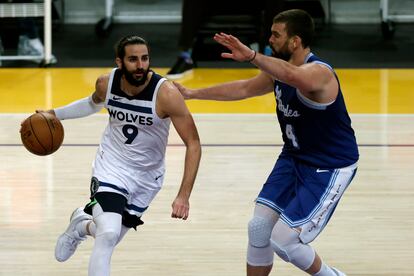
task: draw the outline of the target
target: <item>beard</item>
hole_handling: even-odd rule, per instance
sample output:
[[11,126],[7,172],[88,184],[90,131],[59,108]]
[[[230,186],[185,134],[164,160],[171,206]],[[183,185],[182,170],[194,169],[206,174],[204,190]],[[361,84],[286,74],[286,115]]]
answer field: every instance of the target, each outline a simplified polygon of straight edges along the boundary
[[292,55],[292,53],[290,53],[287,47],[287,43],[281,47],[279,51],[276,51],[274,47],[271,44],[270,46],[272,50],[272,55],[273,57],[281,59],[285,61],[289,61]]
[[[140,86],[144,84],[145,84],[149,72],[149,68],[146,70],[141,68],[133,71],[132,72],[128,71],[124,65],[122,67],[122,72],[127,82],[134,86]],[[138,78],[135,78],[133,74],[135,74],[136,73],[142,73],[142,77]]]

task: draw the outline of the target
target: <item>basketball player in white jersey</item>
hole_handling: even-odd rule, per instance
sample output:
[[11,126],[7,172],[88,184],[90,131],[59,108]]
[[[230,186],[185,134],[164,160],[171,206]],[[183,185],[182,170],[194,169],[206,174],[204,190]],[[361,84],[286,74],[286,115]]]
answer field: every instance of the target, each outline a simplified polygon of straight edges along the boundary
[[273,21],[269,43],[273,50],[273,57],[261,55],[240,42],[236,37],[223,33],[215,35],[214,39],[232,52],[221,54],[225,58],[231,58],[235,60],[251,62],[261,70],[259,74],[251,79],[236,81],[202,89],[190,90],[176,83],[185,98],[220,100],[238,100],[273,92],[277,106],[276,112],[283,136],[284,145],[274,167],[257,198],[253,216],[248,225],[247,276],[268,276],[272,268],[274,254],[305,272],[315,276],[341,276],[346,275],[337,269],[326,265],[309,244],[321,233],[331,217],[341,197],[355,175],[359,156],[356,141],[338,79],[332,67],[312,53],[309,47],[314,30],[312,17],[303,10],[288,10],[277,15]]
[[164,179],[164,161],[170,123],[171,121],[186,146],[185,165],[184,173],[179,191],[172,205],[172,217],[185,220],[189,217],[189,199],[196,176],[201,155],[201,149],[197,130],[192,117],[185,104],[183,97],[174,85],[150,69],[149,48],[145,40],[137,36],[128,36],[121,39],[116,47],[116,63],[118,67],[108,74],[100,76],[96,82],[96,89],[90,97],[76,101],[68,105],[48,111],[61,120],[84,117],[100,111],[104,106],[109,112],[109,122],[103,134],[93,166],[91,186],[91,202],[84,208],[78,208],[72,214],[68,228],[58,239],[55,250],[55,258],[62,263],[73,255],[79,243],[89,235],[94,237],[95,241],[89,264],[89,276],[103,276],[110,275],[110,259],[115,246],[120,242],[129,229],[143,224],[141,217],[161,187]]

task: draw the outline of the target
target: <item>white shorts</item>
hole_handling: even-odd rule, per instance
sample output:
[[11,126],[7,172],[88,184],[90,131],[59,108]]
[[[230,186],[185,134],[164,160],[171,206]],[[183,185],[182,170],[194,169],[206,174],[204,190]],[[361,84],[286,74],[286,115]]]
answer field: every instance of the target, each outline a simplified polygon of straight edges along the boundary
[[142,215],[161,188],[164,180],[165,167],[163,163],[159,168],[148,170],[133,168],[129,165],[124,163],[115,162],[113,158],[101,158],[98,153],[93,164],[92,176],[97,178],[99,182],[99,187],[97,192],[111,192],[120,194],[126,197],[127,200],[126,211],[132,215],[142,216]]

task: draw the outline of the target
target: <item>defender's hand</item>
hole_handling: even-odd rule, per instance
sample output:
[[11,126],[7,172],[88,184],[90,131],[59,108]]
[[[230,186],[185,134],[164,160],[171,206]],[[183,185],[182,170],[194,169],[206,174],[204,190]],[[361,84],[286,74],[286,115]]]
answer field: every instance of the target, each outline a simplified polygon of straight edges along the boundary
[[173,82],[173,83],[177,88],[181,94],[184,98],[185,99],[189,99],[191,98],[191,94],[192,90],[188,89],[182,85],[176,82]]
[[227,48],[232,52],[230,53],[223,53],[220,55],[224,58],[230,58],[240,62],[249,61],[254,57],[255,53],[255,51],[254,51],[245,45],[237,38],[231,35],[225,34],[226,33],[222,33],[218,34],[215,34],[214,39],[214,40]]

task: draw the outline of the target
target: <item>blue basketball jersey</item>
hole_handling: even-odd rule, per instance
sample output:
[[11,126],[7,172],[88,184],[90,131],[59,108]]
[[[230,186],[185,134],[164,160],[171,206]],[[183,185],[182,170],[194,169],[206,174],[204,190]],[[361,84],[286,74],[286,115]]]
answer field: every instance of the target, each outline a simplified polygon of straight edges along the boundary
[[[318,168],[340,168],[352,165],[357,162],[359,155],[354,131],[351,126],[351,120],[348,114],[342,92],[339,85],[338,95],[334,102],[327,104],[322,104],[311,101],[300,93],[296,88],[276,80],[274,84],[274,92],[277,104],[276,111],[277,115],[283,135],[284,146],[281,155],[287,155],[292,157],[297,160]],[[310,53],[306,61],[307,63],[316,62],[326,65],[333,71],[332,67],[311,53]]]

